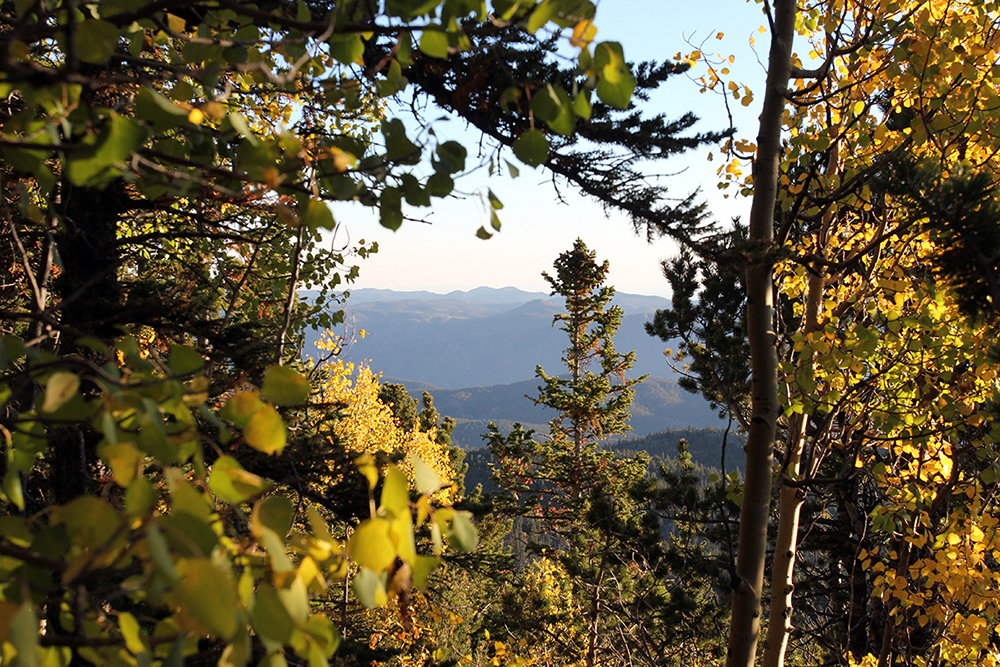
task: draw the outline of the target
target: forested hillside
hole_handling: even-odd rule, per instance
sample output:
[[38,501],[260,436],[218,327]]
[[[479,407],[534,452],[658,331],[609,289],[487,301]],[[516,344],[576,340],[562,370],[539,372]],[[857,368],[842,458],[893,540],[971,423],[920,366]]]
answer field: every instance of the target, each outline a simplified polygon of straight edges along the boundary
[[[496,422],[506,432],[513,422],[520,422],[527,427],[539,430],[557,413],[533,402],[531,397],[536,394],[539,383],[537,379],[505,385],[444,390],[421,383],[412,383],[384,377],[383,382],[403,384],[415,398],[427,390],[434,398],[435,404],[440,411],[456,420],[457,427],[453,435],[454,443],[465,448],[477,448],[482,446],[482,437],[489,422]],[[721,427],[725,424],[704,400],[680,389],[676,382],[659,378],[649,378],[635,388],[636,394],[631,406],[629,424],[635,436],[642,436],[667,429],[678,429],[686,427]]]
[[[707,481],[713,475],[722,475],[722,454],[724,437],[726,448],[726,472],[740,471],[745,463],[743,448],[746,438],[735,433],[726,434],[722,428],[685,428],[652,433],[643,437],[609,441],[603,446],[618,456],[629,457],[644,453],[650,456],[649,474],[655,477],[661,465],[673,470],[679,465],[678,444],[683,439],[695,467],[694,472],[700,480]],[[465,452],[464,461],[468,468],[465,478],[466,489],[471,490],[481,484],[485,492],[494,493],[498,490],[492,478],[496,461],[488,448],[471,448]],[[507,434],[514,424],[504,424],[500,431]],[[532,425],[540,433],[544,433],[547,427],[543,425]]]

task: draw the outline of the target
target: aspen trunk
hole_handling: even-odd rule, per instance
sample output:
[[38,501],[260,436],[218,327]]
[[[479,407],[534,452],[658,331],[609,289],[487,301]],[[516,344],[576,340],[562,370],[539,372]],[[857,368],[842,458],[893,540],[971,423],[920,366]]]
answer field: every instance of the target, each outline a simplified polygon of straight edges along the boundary
[[771,472],[777,416],[779,412],[776,339],[773,323],[773,229],[780,157],[782,120],[791,70],[791,53],[796,13],[796,0],[775,0],[774,5],[774,31],[770,48],[766,88],[757,141],[758,149],[753,171],[754,191],[749,222],[749,258],[747,270],[747,315],[748,339],[751,353],[752,413],[746,448],[746,477],[740,517],[740,527],[727,667],[753,667],[760,630],[761,601],[767,541],[767,530],[771,491]]
[[[772,569],[770,611],[762,667],[779,667],[783,665],[790,632],[792,628],[793,592],[793,582],[800,514],[805,498],[803,489],[783,483],[779,498],[779,523]],[[799,413],[794,416],[789,427],[788,450],[783,480],[796,480],[800,478],[802,454],[804,450],[807,415]],[[817,271],[810,274],[805,317],[804,330],[807,334],[819,330],[819,311],[823,302],[824,276]],[[801,359],[802,364],[812,367],[812,354],[806,351],[807,357]]]

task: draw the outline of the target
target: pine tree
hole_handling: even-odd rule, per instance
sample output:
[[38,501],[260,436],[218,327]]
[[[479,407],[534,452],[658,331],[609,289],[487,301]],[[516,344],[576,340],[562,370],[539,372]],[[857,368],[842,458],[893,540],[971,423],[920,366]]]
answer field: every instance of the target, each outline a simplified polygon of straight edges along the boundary
[[[555,294],[565,298],[566,312],[555,317],[571,340],[563,359],[569,371],[568,377],[548,376],[540,366],[536,374],[544,382],[535,401],[559,413],[550,423],[549,438],[537,442],[530,432],[516,427],[506,438],[493,426],[488,437],[496,460],[495,477],[504,494],[496,500],[499,512],[528,518],[536,534],[528,550],[538,556],[525,571],[523,584],[508,590],[502,601],[504,613],[515,618],[521,632],[533,634],[532,652],[548,654],[552,660],[584,661],[588,665],[611,663],[622,644],[605,638],[611,630],[638,646],[651,647],[650,637],[634,632],[659,578],[662,555],[659,524],[637,501],[652,484],[647,477],[648,457],[619,458],[599,445],[603,439],[626,432],[634,385],[645,378],[627,379],[635,353],[620,354],[612,341],[623,317],[620,307],[609,306],[615,290],[605,284],[609,263],[599,263],[580,239],[573,248],[556,259],[554,276],[543,274]],[[557,630],[561,640],[545,639]]]

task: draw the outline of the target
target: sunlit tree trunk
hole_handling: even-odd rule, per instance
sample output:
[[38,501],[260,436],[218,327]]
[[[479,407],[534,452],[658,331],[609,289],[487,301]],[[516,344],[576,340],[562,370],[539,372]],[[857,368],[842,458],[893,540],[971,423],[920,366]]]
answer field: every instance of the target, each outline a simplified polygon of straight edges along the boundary
[[[762,667],[782,667],[792,626],[794,568],[796,559],[801,508],[806,497],[805,490],[787,483],[800,479],[802,459],[805,445],[808,416],[804,411],[793,415],[789,425],[786,453],[780,477],[782,484],[779,497],[779,523],[772,568],[770,611]],[[813,266],[809,276],[802,330],[807,336],[820,330],[820,315],[824,302],[825,274],[822,266]],[[817,252],[823,258],[823,245],[834,222],[835,213],[829,208],[823,215]],[[826,174],[833,180],[839,170],[839,145],[835,142],[831,149]],[[812,352],[808,347],[800,356],[797,365],[806,377],[811,376],[814,363]]]
[[[796,413],[789,424],[787,451],[781,477],[783,483],[779,494],[779,522],[772,567],[770,611],[762,665],[766,667],[782,667],[792,626],[793,594],[793,579],[797,548],[801,508],[806,497],[804,489],[787,483],[800,479],[802,458],[805,446],[807,415],[803,413]],[[823,302],[824,274],[815,270],[810,276],[804,330],[808,334],[819,329],[819,312]],[[811,352],[806,352],[810,356],[801,360],[804,365],[812,366]]]
[[752,409],[746,448],[746,476],[740,518],[740,527],[727,667],[753,667],[760,630],[761,600],[767,540],[767,529],[771,490],[771,473],[777,416],[779,411],[776,338],[773,325],[774,215],[781,148],[781,130],[787,88],[791,72],[791,53],[796,12],[796,0],[776,0],[766,86],[757,142],[758,149],[754,166],[754,190],[749,223],[749,245],[747,275],[747,316],[748,338],[751,353]]

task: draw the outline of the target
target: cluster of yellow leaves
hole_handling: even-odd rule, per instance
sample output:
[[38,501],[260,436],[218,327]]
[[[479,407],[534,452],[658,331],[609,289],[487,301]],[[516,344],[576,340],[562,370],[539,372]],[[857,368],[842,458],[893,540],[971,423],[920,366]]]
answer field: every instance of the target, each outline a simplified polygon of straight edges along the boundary
[[[793,301],[793,314],[802,316],[810,277],[800,258],[822,254],[828,259],[861,261],[862,270],[841,273],[827,272],[818,331],[790,333],[787,341],[796,353],[781,367],[788,390],[785,414],[806,413],[819,425],[816,452],[844,452],[873,483],[881,498],[869,521],[874,533],[886,537],[877,547],[857,554],[860,565],[869,571],[875,596],[885,602],[897,637],[933,625],[942,655],[954,663],[999,664],[1000,654],[990,643],[992,629],[1000,619],[1000,575],[993,570],[1000,555],[1000,509],[985,500],[997,478],[989,445],[1000,438],[986,411],[1000,393],[997,362],[989,354],[995,339],[990,328],[967,321],[947,291],[924,281],[921,269],[934,249],[925,235],[876,237],[877,228],[845,210],[825,238],[810,237],[799,246],[799,259],[782,263],[777,274],[784,294]],[[822,461],[813,460],[814,472]]]
[[[450,484],[453,476],[448,452],[436,442],[436,429],[425,432],[416,429],[406,432],[395,423],[390,407],[379,400],[380,383],[377,374],[366,364],[356,366],[338,359],[327,364],[326,369],[329,375],[321,389],[321,401],[344,403],[344,418],[333,421],[328,429],[345,444],[348,450],[360,453],[376,454],[380,452],[406,455],[398,465],[410,482],[414,482],[414,459],[419,458],[433,470],[444,485]],[[447,504],[454,500],[455,492],[453,487],[447,486],[433,496],[436,501]]]

